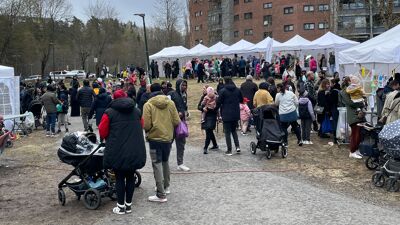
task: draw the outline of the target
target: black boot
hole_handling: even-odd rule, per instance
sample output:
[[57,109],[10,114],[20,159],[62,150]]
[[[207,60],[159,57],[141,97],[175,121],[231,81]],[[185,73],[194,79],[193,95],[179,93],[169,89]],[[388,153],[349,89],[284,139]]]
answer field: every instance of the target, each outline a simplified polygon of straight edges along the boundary
[[204,148],[204,152],[202,153],[207,154],[208,154],[208,152],[207,148]]

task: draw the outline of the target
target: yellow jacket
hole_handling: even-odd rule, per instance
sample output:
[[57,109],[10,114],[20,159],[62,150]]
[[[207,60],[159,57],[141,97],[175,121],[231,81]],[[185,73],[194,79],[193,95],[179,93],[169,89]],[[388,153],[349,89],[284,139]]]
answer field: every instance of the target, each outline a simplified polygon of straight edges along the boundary
[[180,120],[179,115],[176,109],[174,102],[164,95],[159,95],[152,98],[145,104],[143,109],[144,129],[147,135],[147,139],[151,141],[168,142],[172,142],[174,134],[175,127],[179,124]]
[[265,105],[270,104],[274,104],[274,102],[273,98],[270,93],[266,90],[262,89],[259,89],[255,94],[253,100],[253,104],[255,108]]

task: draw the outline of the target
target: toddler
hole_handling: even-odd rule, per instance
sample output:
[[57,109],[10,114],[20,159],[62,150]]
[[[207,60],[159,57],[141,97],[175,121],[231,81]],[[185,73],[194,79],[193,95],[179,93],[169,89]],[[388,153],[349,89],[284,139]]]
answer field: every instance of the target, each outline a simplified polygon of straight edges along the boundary
[[206,94],[202,102],[203,109],[201,121],[203,124],[205,121],[205,117],[208,110],[210,109],[212,110],[216,108],[216,101],[217,97],[215,93],[215,90],[211,87],[207,87],[206,92]]
[[361,84],[359,78],[355,76],[351,76],[350,79],[351,83],[346,89],[346,93],[348,93],[349,94],[351,99],[354,103],[358,102],[362,102],[364,101],[364,97],[365,95]]
[[249,101],[247,98],[243,98],[243,102],[241,103],[240,104],[240,122],[242,131],[242,135],[247,135],[247,132],[249,121],[251,117],[251,113],[249,108],[247,104]]

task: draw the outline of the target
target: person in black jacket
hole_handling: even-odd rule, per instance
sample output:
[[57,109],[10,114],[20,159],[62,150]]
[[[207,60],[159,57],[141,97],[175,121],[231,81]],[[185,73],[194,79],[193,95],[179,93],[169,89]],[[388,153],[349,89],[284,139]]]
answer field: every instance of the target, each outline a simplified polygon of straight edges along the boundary
[[[217,121],[218,111],[217,109],[208,109],[205,115],[204,121],[201,125],[201,129],[205,131],[206,135],[205,144],[203,149],[204,151],[203,152],[204,154],[208,154],[208,147],[211,141],[213,145],[213,147],[209,149],[211,150],[215,150],[219,149],[214,133],[216,126]],[[206,90],[202,96],[198,104],[198,110],[202,112],[203,112],[205,106],[203,105],[202,104],[204,98],[207,94]]]
[[240,90],[242,94],[242,96],[247,98],[249,101],[247,104],[250,110],[254,109],[253,100],[255,94],[258,90],[258,85],[253,82],[253,78],[251,75],[247,75],[246,80],[245,82],[241,84]]
[[219,93],[222,89],[223,89],[225,85],[224,86],[224,82],[223,78],[219,78],[218,80],[217,91],[218,95]]
[[112,210],[116,214],[123,214],[131,212],[132,201],[135,183],[134,171],[143,168],[146,162],[146,151],[141,118],[139,110],[135,106],[135,102],[130,98],[128,98],[126,93],[121,90],[117,90],[113,96],[114,100],[111,102],[110,106],[105,112],[101,120],[99,127],[100,138],[106,140],[106,147],[104,153],[103,164],[105,169],[113,169],[116,178],[117,206]]
[[339,115],[338,107],[339,103],[339,94],[341,90],[340,83],[339,85],[340,78],[335,78],[331,80],[331,89],[328,101],[328,103],[330,106],[332,118],[333,123],[332,124],[333,131],[334,143],[337,144],[338,142],[336,135],[337,126]]
[[137,104],[139,104],[141,100],[141,96],[146,92],[146,82],[145,80],[141,80],[140,83],[140,87],[138,91],[136,96],[136,100]]
[[317,105],[324,108],[323,113],[317,115],[317,120],[320,125],[319,131],[318,134],[321,138],[329,138],[329,135],[323,133],[322,130],[322,124],[324,120],[326,115],[331,116],[331,105],[329,104],[330,94],[330,83],[328,79],[321,80],[321,84],[317,95]]
[[230,77],[225,77],[225,87],[220,91],[218,100],[217,101],[217,109],[220,108],[221,112],[224,130],[227,147],[226,155],[232,155],[232,151],[231,134],[233,137],[237,153],[240,154],[240,147],[237,132],[236,134],[236,129],[238,125],[238,121],[240,120],[240,102],[243,102],[243,97],[240,91],[236,86]]
[[[178,79],[176,82],[176,90],[171,90],[168,94],[171,98],[171,99],[175,104],[175,106],[179,114],[179,116],[181,120],[185,120],[187,113],[188,109],[187,104],[187,81],[182,79]],[[175,137],[175,141],[177,152],[177,160],[178,170],[186,171],[190,171],[190,168],[184,165],[183,162],[186,141],[186,137],[179,138]]]
[[105,111],[111,102],[112,101],[111,97],[107,94],[105,89],[104,88],[100,88],[99,93],[96,98],[92,105],[91,110],[89,114],[89,118],[91,119],[95,112],[96,122],[96,126],[99,126],[101,119]]
[[202,59],[198,65],[198,79],[197,83],[200,83],[200,80],[203,84],[204,83],[204,79],[205,71],[204,62]]
[[89,80],[84,80],[83,83],[84,86],[80,89],[78,90],[77,97],[76,97],[79,104],[81,108],[81,114],[85,132],[86,131],[88,131],[88,118],[91,108],[93,102],[95,97],[95,94],[92,88],[90,88],[89,84]]

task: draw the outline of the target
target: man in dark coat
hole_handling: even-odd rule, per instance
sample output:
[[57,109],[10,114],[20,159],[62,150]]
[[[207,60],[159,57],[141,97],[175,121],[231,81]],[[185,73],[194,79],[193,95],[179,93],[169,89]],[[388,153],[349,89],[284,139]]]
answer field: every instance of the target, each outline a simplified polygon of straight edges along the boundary
[[152,60],[150,65],[151,75],[152,79],[155,79],[156,78],[155,73],[155,64],[154,60]]
[[178,78],[177,77],[179,74],[180,67],[179,63],[179,59],[177,59],[173,62],[172,69],[173,67],[172,79]]
[[247,98],[249,101],[247,104],[250,110],[253,109],[254,109],[253,100],[255,94],[258,90],[258,86],[253,82],[253,77],[250,75],[248,75],[245,82],[241,84],[240,90],[242,94],[242,96]]
[[89,118],[92,119],[95,112],[96,123],[96,126],[99,126],[101,119],[105,111],[108,107],[112,100],[110,96],[107,94],[105,89],[104,88],[100,88],[99,93],[96,98],[92,105],[91,110],[89,114]]
[[128,98],[126,93],[120,89],[113,94],[114,99],[111,103],[109,108],[105,112],[100,123],[99,128],[100,138],[106,139],[106,147],[104,153],[103,163],[105,169],[113,169],[116,178],[117,206],[112,211],[117,214],[123,214],[131,212],[132,201],[135,184],[134,171],[143,168],[146,162],[146,150],[142,127],[142,122],[139,110],[135,106],[134,100]]
[[[188,108],[187,105],[187,81],[182,79],[178,79],[176,83],[176,89],[175,91],[171,91],[167,94],[171,97],[171,99],[174,103],[179,114],[179,116],[181,120],[185,120],[187,113]],[[189,168],[183,164],[184,152],[185,150],[186,138],[179,138],[175,137],[175,140],[177,152],[177,160],[178,170],[186,171],[190,171],[190,168]]]
[[234,141],[237,153],[240,153],[240,147],[238,137],[236,131],[237,126],[240,119],[240,108],[239,104],[243,101],[243,97],[240,91],[236,86],[230,77],[225,77],[225,84],[224,88],[220,91],[218,100],[217,101],[217,108],[221,108],[221,112],[224,130],[226,140],[227,148],[226,155],[232,155],[232,151],[231,134],[232,134]]
[[203,84],[204,83],[204,79],[205,71],[204,62],[202,59],[198,65],[198,82],[196,83],[200,83],[200,80]]
[[84,127],[84,130],[87,131],[88,129],[88,118],[95,96],[95,94],[93,90],[89,85],[89,80],[84,80],[83,83],[84,86],[80,89],[79,90],[77,94],[77,99],[81,108],[81,114]]
[[171,64],[168,62],[166,62],[164,66],[165,74],[166,78],[169,79],[171,78],[171,71],[172,73]]

